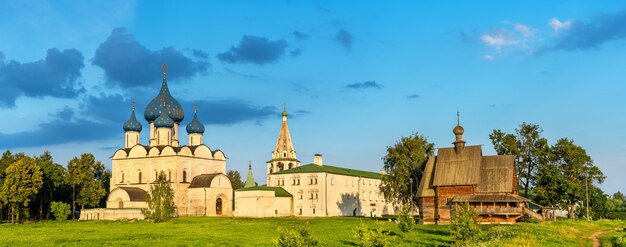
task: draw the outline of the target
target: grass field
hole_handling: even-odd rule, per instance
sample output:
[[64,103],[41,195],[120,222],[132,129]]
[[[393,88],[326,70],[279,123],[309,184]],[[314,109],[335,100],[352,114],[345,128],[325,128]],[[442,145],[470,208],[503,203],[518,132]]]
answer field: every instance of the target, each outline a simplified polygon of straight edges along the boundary
[[[374,220],[369,218],[355,218],[349,217],[306,219],[285,218],[267,219],[252,219],[217,217],[183,217],[164,223],[150,223],[142,221],[128,222],[120,222],[100,221],[59,223],[49,222],[14,225],[6,224],[0,225],[0,246],[118,246],[122,245],[133,246],[270,246],[278,236],[277,226],[308,225],[322,246],[350,246],[355,244],[352,230],[362,221],[374,227]],[[597,231],[626,226],[626,221],[597,221],[593,222],[577,221],[560,221],[562,222],[536,224],[530,223],[502,226],[483,226],[490,236],[486,246],[591,246],[591,241],[586,237]],[[410,233],[402,233],[394,222],[382,221],[385,228],[390,234],[390,246],[447,246],[451,244],[450,231],[448,226],[419,225]]]

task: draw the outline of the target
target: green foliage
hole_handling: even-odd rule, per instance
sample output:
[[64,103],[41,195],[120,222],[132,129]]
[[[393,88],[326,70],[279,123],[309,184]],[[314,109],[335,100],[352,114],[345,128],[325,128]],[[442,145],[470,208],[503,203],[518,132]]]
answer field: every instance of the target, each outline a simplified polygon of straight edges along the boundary
[[516,173],[518,177],[519,183],[524,189],[524,195],[528,196],[531,187],[535,182],[535,176],[538,170],[543,164],[547,163],[547,158],[549,154],[549,146],[546,138],[541,137],[542,130],[537,124],[529,124],[524,122],[515,130],[516,134],[508,134],[496,129],[489,136],[498,155],[515,155],[515,161]]
[[434,144],[429,142],[423,135],[413,134],[411,136],[403,137],[393,146],[388,146],[386,155],[383,160],[386,173],[380,186],[380,189],[387,201],[404,205],[416,203],[416,194],[419,183],[423,173],[424,166],[429,156],[433,155],[434,151]]
[[467,203],[463,203],[459,205],[455,205],[455,211],[453,216],[451,220],[451,235],[455,245],[462,246],[473,240],[482,233],[480,227],[477,223],[478,215],[476,211]]
[[10,205],[12,214],[17,216],[17,221],[20,222],[20,214],[22,206],[26,208],[30,202],[38,192],[42,185],[42,173],[35,160],[29,157],[23,157],[7,167],[5,171],[6,176],[0,188],[0,198],[6,204]]
[[398,226],[402,232],[408,232],[412,230],[415,224],[415,221],[412,215],[411,216],[410,207],[409,207],[404,206],[398,218],[397,222]]
[[147,218],[153,222],[164,222],[169,220],[173,216],[175,212],[174,195],[174,191],[171,187],[166,175],[164,171],[161,171],[158,176],[157,180],[155,182],[151,187],[150,193],[148,195],[148,209],[145,213]]
[[561,196],[568,209],[568,214],[569,218],[574,218],[574,205],[585,200],[585,188],[586,184],[591,190],[593,182],[602,183],[605,177],[598,167],[594,166],[590,156],[588,156],[585,149],[577,145],[570,139],[563,138],[558,140],[556,144],[552,148],[551,161],[560,168],[561,173],[565,178],[561,184],[563,192]]
[[361,221],[359,226],[353,230],[354,237],[358,246],[367,247],[383,247],[388,245],[388,232],[384,231],[383,227],[381,222],[375,221],[375,229],[370,229],[368,225]]
[[313,237],[309,228],[301,225],[298,225],[294,227],[278,227],[279,237],[278,239],[274,240],[274,245],[282,247],[290,247],[313,246],[318,246],[318,241]]
[[233,190],[237,189],[245,187],[244,186],[244,182],[243,182],[240,174],[238,171],[230,170],[228,172],[227,170],[226,176],[230,179],[233,189]]
[[67,166],[66,181],[68,185],[72,187],[72,212],[76,212],[76,202],[83,208],[86,206],[89,207],[97,206],[100,201],[106,194],[106,190],[111,174],[100,161],[96,161],[94,155],[89,153],[81,154],[80,158],[76,157],[69,161]]
[[[39,219],[43,219],[44,205],[46,203],[50,204],[52,201],[54,192],[58,190],[62,186],[65,184],[65,169],[61,165],[54,163],[50,152],[46,151],[41,155],[36,157],[36,161],[42,172],[43,178],[43,184],[41,189],[37,195],[35,200],[39,202]],[[50,211],[46,210],[49,213],[45,216],[49,215]]]
[[626,220],[626,212],[608,212],[607,214],[607,218],[609,219],[613,219]]
[[65,221],[67,220],[67,216],[71,214],[70,205],[62,202],[52,202],[51,205],[51,212],[52,212],[54,216],[56,221],[61,222]]
[[96,180],[90,180],[84,182],[79,192],[77,197],[76,202],[81,205],[91,207],[96,207],[99,203],[102,198],[107,194],[103,187],[100,181]]
[[621,229],[623,230],[614,231],[605,233],[600,236],[601,246],[608,247],[626,247],[626,229]]

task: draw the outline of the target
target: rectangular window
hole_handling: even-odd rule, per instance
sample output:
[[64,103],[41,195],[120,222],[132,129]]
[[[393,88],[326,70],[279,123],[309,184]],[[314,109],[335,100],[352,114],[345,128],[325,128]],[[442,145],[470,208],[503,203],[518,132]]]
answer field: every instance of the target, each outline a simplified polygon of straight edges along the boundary
[[300,179],[298,177],[297,181],[297,185],[300,185]]
[[314,215],[316,212],[316,210],[314,209],[312,211]]

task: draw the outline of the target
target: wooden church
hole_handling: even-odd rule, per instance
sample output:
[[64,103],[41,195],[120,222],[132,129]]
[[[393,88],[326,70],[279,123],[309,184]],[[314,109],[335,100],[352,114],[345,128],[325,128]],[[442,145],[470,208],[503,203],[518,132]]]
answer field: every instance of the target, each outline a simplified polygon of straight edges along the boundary
[[517,195],[517,182],[514,165],[514,155],[496,155],[484,156],[480,145],[466,147],[462,137],[464,130],[457,120],[457,126],[452,130],[457,139],[453,142],[454,147],[444,148],[438,148],[436,156],[429,157],[424,169],[424,174],[420,182],[418,192],[418,202],[420,213],[420,221],[424,224],[449,224],[457,206],[462,203],[467,203],[476,210],[479,215],[479,223],[514,223],[526,214],[536,217],[542,217],[528,209],[529,199]]

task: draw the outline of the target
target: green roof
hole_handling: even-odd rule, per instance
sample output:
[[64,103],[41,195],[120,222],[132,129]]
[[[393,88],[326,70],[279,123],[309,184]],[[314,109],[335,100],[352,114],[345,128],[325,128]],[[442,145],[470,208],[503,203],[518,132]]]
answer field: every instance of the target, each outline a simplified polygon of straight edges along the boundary
[[292,195],[281,187],[272,187],[264,185],[260,186],[257,186],[245,188],[241,188],[236,190],[237,191],[259,191],[257,190],[266,191],[274,191],[276,197],[292,197]]
[[345,168],[326,165],[309,164],[301,166],[273,173],[271,174],[285,174],[308,173],[319,173],[323,172],[342,175],[361,177],[378,179],[382,179],[383,175],[379,173]]

